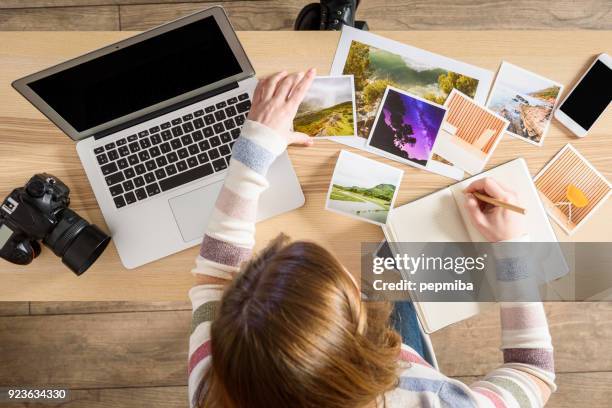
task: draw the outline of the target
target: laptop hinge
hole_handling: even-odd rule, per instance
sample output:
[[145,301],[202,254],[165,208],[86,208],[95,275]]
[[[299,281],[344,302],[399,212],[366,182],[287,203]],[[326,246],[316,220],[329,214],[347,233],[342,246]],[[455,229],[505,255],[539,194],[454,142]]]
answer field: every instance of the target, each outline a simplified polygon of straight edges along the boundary
[[125,122],[99,132],[93,135],[96,140],[100,139],[111,134],[117,133],[122,130],[139,124],[163,115],[170,112],[175,111],[181,108],[235,89],[239,87],[238,82],[233,82],[231,83],[215,89],[176,103]]

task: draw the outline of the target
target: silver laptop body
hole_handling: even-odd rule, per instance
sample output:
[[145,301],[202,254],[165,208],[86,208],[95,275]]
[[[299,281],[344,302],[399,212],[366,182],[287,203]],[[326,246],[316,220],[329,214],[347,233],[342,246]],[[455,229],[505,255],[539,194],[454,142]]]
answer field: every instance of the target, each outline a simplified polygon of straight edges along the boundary
[[[212,7],[16,81],[12,85],[77,143],[77,151],[124,266],[134,268],[200,243],[229,164],[231,150],[249,111],[251,97],[257,82],[254,71],[222,8]],[[304,197],[288,156],[285,152],[272,165],[268,173],[270,187],[261,197],[257,220],[262,220],[299,207],[304,204]]]

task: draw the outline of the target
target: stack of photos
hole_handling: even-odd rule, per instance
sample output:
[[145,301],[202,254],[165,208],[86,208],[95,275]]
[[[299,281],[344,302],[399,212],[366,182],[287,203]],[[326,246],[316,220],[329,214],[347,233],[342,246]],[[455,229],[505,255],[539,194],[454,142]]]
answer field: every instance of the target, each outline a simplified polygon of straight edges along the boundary
[[301,132],[313,137],[351,137],[356,135],[355,106],[355,96],[352,74],[343,76],[321,76],[315,78],[298,110],[293,124],[295,131]]
[[445,107],[392,87],[386,87],[380,106],[366,145],[372,151],[386,157],[420,168],[425,169],[430,159],[435,142],[446,113]]
[[612,186],[603,175],[592,166],[571,144],[567,144],[534,178],[535,185],[538,190],[543,203],[549,214],[561,227],[567,234],[572,234],[605,202],[612,192]]
[[385,225],[390,210],[393,206],[403,175],[403,171],[382,163],[342,150],[336,164],[328,192],[326,203],[326,209],[364,221],[380,225]]
[[[362,138],[368,138],[375,121],[375,114],[378,110],[380,102],[388,86],[409,92],[433,103],[443,104],[452,89],[456,88],[480,103],[484,103],[493,76],[491,72],[451,59],[353,28],[344,26],[331,70],[332,74],[350,74],[354,76],[357,111],[357,134]],[[355,147],[362,147],[364,142],[360,145],[352,143]]]
[[478,104],[473,99],[454,89],[444,104],[447,109],[447,115],[438,136],[434,149],[434,158],[437,156],[473,175],[481,172],[492,155],[507,128],[509,121],[501,117],[495,113]]
[[541,146],[550,124],[553,112],[559,100],[563,85],[543,77],[507,62],[502,63],[486,106],[509,121],[508,131],[511,135],[533,144]]

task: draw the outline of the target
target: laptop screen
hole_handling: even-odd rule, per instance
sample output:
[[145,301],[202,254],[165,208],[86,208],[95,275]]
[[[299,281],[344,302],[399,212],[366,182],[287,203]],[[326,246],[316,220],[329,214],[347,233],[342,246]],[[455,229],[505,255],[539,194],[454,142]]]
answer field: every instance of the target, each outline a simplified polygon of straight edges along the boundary
[[242,68],[214,17],[210,16],[145,40],[29,83],[30,88],[76,130],[80,132],[106,123],[110,121],[241,73]]

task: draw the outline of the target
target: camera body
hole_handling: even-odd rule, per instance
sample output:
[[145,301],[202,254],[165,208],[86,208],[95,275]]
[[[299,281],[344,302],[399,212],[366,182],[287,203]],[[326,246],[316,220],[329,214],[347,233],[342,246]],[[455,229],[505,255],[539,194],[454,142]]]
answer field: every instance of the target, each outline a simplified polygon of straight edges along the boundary
[[29,264],[41,251],[39,241],[52,250],[75,274],[80,275],[91,266],[108,245],[110,238],[96,226],[89,223],[69,208],[70,200],[69,196],[70,190],[62,181],[51,175],[43,173],[34,175],[24,187],[14,189],[5,199],[0,207],[0,257],[14,263],[24,265]]

